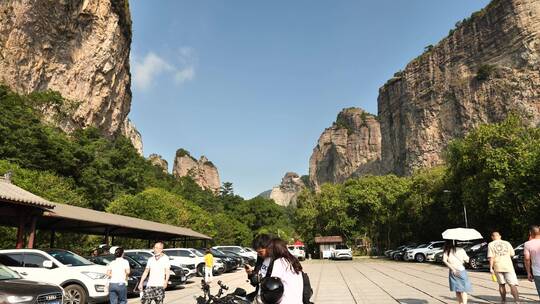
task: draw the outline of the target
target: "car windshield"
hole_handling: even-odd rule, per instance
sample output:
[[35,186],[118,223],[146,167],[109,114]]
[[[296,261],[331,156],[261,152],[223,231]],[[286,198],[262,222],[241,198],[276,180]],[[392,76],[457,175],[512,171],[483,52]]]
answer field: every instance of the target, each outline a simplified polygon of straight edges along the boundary
[[298,246],[299,251],[300,250],[304,250],[304,246]]
[[190,249],[190,252],[196,255],[196,256],[203,257],[204,257],[204,254],[203,254],[197,250],[195,249]]
[[417,248],[424,248],[428,246],[430,244],[422,244],[416,247]]
[[339,244],[341,245],[336,245],[336,249],[349,249],[347,245]]
[[236,253],[240,253],[244,251],[240,248],[236,247],[222,247],[219,249],[221,249],[234,252]]
[[61,263],[65,265],[66,266],[84,266],[93,265],[93,263],[86,259],[72,252],[65,250],[47,250],[46,252],[49,254]]
[[216,255],[225,256],[226,254],[220,250],[219,249],[211,248],[210,250],[213,255]]
[[0,280],[8,280],[19,279],[21,278],[18,274],[7,267],[3,265],[0,265]]

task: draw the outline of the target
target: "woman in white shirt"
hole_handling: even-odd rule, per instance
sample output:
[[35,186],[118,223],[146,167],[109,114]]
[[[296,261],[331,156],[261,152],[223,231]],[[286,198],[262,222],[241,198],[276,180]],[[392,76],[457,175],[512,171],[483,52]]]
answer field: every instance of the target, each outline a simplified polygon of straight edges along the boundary
[[291,254],[287,248],[286,242],[279,238],[273,238],[269,243],[267,250],[267,255],[259,272],[263,278],[267,276],[267,272],[271,271],[269,276],[279,278],[283,285],[283,293],[280,304],[303,304],[303,284],[302,267],[298,259]]
[[465,262],[469,262],[469,258],[464,249],[455,246],[455,241],[447,240],[444,247],[443,263],[449,268],[449,279],[450,291],[456,292],[456,296],[459,304],[467,304],[468,298],[467,293],[472,292],[472,287],[466,271],[464,265]]

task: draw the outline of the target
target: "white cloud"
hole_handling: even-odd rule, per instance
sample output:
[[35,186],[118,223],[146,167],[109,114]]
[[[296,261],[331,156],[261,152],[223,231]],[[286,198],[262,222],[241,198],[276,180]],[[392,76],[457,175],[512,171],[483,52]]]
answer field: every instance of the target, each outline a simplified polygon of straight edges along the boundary
[[185,82],[193,79],[195,74],[195,71],[193,66],[190,66],[183,69],[178,70],[175,74],[175,81],[179,84],[181,84]]
[[150,51],[142,60],[138,60],[134,55],[133,66],[133,80],[134,86],[138,89],[145,90],[151,87],[157,77],[163,74],[173,77],[175,82],[180,85],[186,82],[194,79],[195,73],[195,67],[197,60],[194,49],[189,47],[182,47],[178,50],[178,54],[175,59],[178,63],[176,66]]

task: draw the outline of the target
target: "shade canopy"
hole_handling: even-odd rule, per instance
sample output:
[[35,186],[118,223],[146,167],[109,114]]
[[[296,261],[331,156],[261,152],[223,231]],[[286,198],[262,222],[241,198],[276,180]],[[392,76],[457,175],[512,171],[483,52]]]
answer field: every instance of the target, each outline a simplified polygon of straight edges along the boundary
[[454,229],[449,229],[445,230],[442,234],[443,239],[447,240],[468,241],[472,240],[483,239],[482,235],[476,230],[471,228],[452,228]]

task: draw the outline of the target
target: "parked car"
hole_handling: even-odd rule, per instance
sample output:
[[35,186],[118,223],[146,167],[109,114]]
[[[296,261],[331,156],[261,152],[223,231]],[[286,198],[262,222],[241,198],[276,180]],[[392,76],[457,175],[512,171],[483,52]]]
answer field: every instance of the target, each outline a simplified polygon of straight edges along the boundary
[[108,293],[105,288],[107,282],[106,267],[101,265],[97,265],[82,257],[70,251],[59,249],[40,250],[34,249],[12,249],[10,250],[0,250],[0,262],[18,273],[25,279],[35,281],[59,285],[64,289],[64,300],[71,303],[103,302],[108,300]]
[[339,244],[337,245],[336,245],[335,249],[331,251],[331,259],[336,260],[344,259],[351,260],[353,259],[352,250],[345,244]]
[[63,289],[58,285],[25,280],[16,272],[1,264],[0,265],[0,303],[35,304],[33,303],[46,304],[63,304]]
[[[128,256],[125,255],[124,257],[128,262],[130,266],[130,274],[128,278],[128,293],[133,294],[138,294],[138,290],[136,289],[140,281],[146,266],[144,266]],[[168,288],[173,288],[177,286],[181,285],[186,282],[187,278],[182,268],[171,265]],[[101,255],[99,256],[87,258],[91,261],[99,265],[103,265],[106,266],[117,258],[113,255]]]
[[487,256],[488,247],[487,246],[483,246],[482,248],[477,251],[473,254],[469,256],[469,265],[468,263],[469,268],[476,270],[483,269],[489,269],[489,260]]
[[306,259],[305,249],[304,245],[287,245],[287,247],[291,254],[293,255],[297,258],[302,261]]
[[229,254],[233,257],[237,259],[237,262],[238,260],[240,264],[237,266],[239,267],[245,264],[248,264],[255,267],[256,259],[252,259],[251,257],[242,256],[232,251],[220,250],[221,251],[224,253]]
[[436,262],[436,255],[443,252],[443,250],[442,248],[438,248],[436,249],[431,250],[427,252],[426,253],[426,261],[429,262]]
[[396,250],[390,253],[390,255],[392,259],[397,261],[404,260],[405,255],[408,250],[413,249],[419,247],[415,244],[412,244],[408,245],[402,246],[400,250]]
[[[138,249],[134,249],[136,250],[130,249],[132,250],[125,250],[124,255],[129,257],[133,259],[139,263],[143,266],[146,267],[149,258],[153,256],[152,250]],[[196,276],[196,269],[195,264],[174,264],[176,265],[171,264],[171,268],[176,274],[179,271],[183,271],[184,275],[185,275],[187,280],[191,279],[192,277]],[[171,257],[168,258],[172,259]]]
[[444,245],[445,241],[434,241],[427,244],[420,246],[416,248],[407,250],[404,256],[404,260],[408,261],[413,260],[421,263],[426,261],[426,253],[434,249],[441,249]]
[[[214,257],[214,267],[212,267],[212,274],[215,275],[219,275],[225,272],[227,272],[227,266],[225,261],[220,257]],[[197,256],[205,258],[204,257],[204,251],[200,251],[194,248],[188,248],[189,252],[190,251]]]
[[195,265],[196,272],[197,276],[204,276],[204,270],[205,264],[204,257],[199,256],[195,254],[188,249],[184,248],[167,248],[162,251],[171,258],[171,265]]
[[[223,271],[221,272],[229,272],[235,270],[242,265],[232,254],[229,254],[222,251],[214,248],[210,248],[210,252],[214,257],[214,263],[215,265],[217,259],[219,261],[224,264],[223,265]],[[204,248],[198,248],[200,249],[196,249],[200,254],[204,256],[206,249]]]
[[522,273],[526,273],[526,271],[524,261],[524,251],[523,247],[519,248],[520,247],[516,247],[519,249],[515,249],[515,254],[512,258],[514,266],[516,272],[521,274]]
[[214,248],[220,250],[222,250],[231,251],[243,256],[248,257],[255,259],[257,258],[257,253],[253,251],[249,251],[240,246],[215,246],[211,248]]

